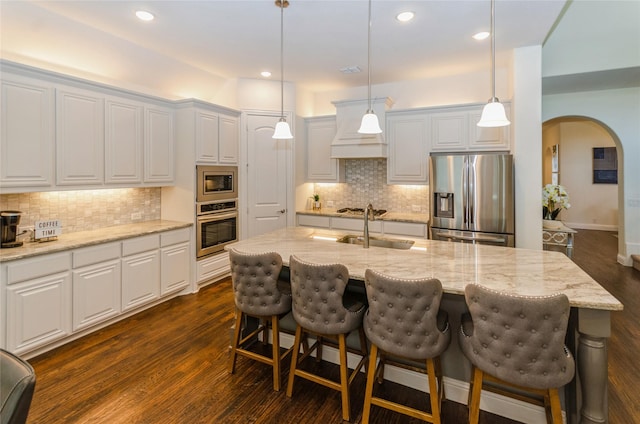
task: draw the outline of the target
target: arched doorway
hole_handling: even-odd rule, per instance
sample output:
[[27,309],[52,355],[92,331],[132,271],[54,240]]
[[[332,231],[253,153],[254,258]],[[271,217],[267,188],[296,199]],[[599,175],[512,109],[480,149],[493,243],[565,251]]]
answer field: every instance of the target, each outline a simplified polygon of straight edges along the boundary
[[[582,116],[562,116],[543,122],[542,141],[543,184],[548,184],[555,180],[566,188],[570,197],[571,208],[561,212],[561,220],[570,228],[615,231],[618,235],[618,252],[624,251],[624,185],[622,168],[623,160],[623,152],[622,145],[618,137],[607,125],[593,118]],[[599,158],[604,151],[611,160],[609,154],[613,152],[613,160],[605,161],[610,165],[615,165],[617,170],[617,183],[599,177],[603,173],[596,170],[603,161]],[[553,166],[554,150],[557,158],[557,166]]]

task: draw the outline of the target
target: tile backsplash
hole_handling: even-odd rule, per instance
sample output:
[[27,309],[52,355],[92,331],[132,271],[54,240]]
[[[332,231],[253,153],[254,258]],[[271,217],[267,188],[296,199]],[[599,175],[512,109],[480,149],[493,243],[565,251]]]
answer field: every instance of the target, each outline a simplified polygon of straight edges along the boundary
[[41,220],[57,219],[61,221],[63,233],[70,233],[101,228],[116,225],[160,219],[161,205],[161,188],[129,188],[119,189],[43,192],[12,194],[0,194],[0,210],[18,210],[23,212],[19,226],[29,226]]
[[322,203],[325,208],[328,201],[333,201],[336,209],[347,207],[358,207],[363,208],[370,202],[375,209],[384,209],[395,212],[412,213],[429,213],[428,185],[387,185],[387,159],[347,159],[345,163],[345,183],[337,184],[324,184],[318,183],[314,184],[314,192],[319,194]]

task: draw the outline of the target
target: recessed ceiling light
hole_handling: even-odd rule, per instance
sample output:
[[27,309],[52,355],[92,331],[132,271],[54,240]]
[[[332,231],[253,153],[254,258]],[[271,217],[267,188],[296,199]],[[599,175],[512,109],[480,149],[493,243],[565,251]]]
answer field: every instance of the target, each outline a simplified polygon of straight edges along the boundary
[[136,16],[141,20],[146,21],[150,21],[154,19],[154,15],[150,12],[143,10],[139,10],[135,12]]
[[262,71],[261,74],[261,76],[267,78],[271,76],[272,75],[271,72],[267,71]]
[[358,73],[361,72],[361,68],[360,67],[356,65],[351,65],[353,66],[348,66],[341,68],[340,67],[340,72],[344,74]]
[[473,35],[472,38],[474,38],[476,40],[483,40],[489,37],[490,36],[490,32],[484,31],[483,32],[479,32]]
[[409,21],[414,18],[415,15],[414,12],[408,11],[404,12],[402,12],[397,15],[396,18],[398,20],[402,22],[405,22]]

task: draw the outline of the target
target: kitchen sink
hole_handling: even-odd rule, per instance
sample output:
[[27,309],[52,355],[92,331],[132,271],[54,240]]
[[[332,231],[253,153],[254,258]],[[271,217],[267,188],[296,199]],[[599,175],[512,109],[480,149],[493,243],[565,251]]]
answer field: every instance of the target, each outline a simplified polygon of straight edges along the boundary
[[[411,248],[415,242],[411,240],[399,239],[384,238],[378,237],[369,237],[369,245],[372,246],[406,250]],[[342,243],[362,245],[364,244],[364,237],[361,235],[346,235],[336,240],[337,242]]]

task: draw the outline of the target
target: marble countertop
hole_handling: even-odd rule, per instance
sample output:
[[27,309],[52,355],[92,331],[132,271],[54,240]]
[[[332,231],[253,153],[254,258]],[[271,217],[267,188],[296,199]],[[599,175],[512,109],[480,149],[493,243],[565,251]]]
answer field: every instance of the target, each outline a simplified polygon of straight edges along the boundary
[[[421,213],[386,212],[383,216],[376,216],[376,220],[404,222],[415,223],[428,224],[430,215]],[[297,211],[297,214],[324,216],[359,219],[363,219],[363,215],[358,215],[343,213],[338,213],[337,209],[327,208],[323,208],[318,211],[308,210]]]
[[154,220],[137,223],[107,227],[94,230],[77,232],[66,234],[61,234],[56,240],[45,242],[25,242],[23,246],[14,248],[6,248],[0,249],[0,262],[15,260],[88,246],[156,233],[177,229],[189,227],[193,225],[193,223],[163,220]]
[[456,243],[422,239],[417,239],[412,250],[402,250],[374,247],[366,249],[358,245],[344,244],[316,237],[338,238],[346,232],[302,227],[290,227],[227,245],[241,251],[252,252],[276,251],[282,256],[284,264],[288,265],[290,255],[294,254],[304,260],[320,263],[341,263],[347,265],[352,279],[364,280],[365,269],[369,268],[401,278],[437,278],[442,282],[445,292],[460,295],[464,295],[464,288],[467,284],[476,283],[502,291],[525,295],[547,295],[558,292],[566,293],[573,307],[616,311],[624,309],[622,304],[566,256],[559,252]]

